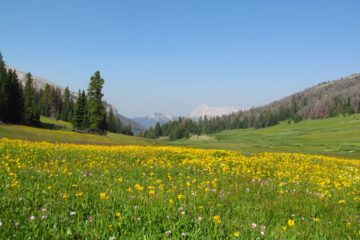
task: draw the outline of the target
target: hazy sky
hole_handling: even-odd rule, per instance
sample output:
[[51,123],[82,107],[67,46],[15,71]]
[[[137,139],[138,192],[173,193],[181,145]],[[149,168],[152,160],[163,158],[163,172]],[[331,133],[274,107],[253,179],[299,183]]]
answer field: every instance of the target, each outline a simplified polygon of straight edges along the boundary
[[114,104],[127,117],[142,116],[155,112],[168,111],[174,114],[184,114],[189,112],[197,105],[203,103],[216,106],[230,106],[249,107],[264,104],[323,81],[331,80],[354,73],[360,72],[360,0],[265,1],[261,0],[237,1],[164,0],[92,1],[66,0],[56,1],[42,0],[26,1],[10,0],[1,2],[0,27],[0,49],[7,64],[46,78],[63,86],[67,85],[74,90],[87,88],[90,76],[99,69],[105,81],[104,93],[107,101]]

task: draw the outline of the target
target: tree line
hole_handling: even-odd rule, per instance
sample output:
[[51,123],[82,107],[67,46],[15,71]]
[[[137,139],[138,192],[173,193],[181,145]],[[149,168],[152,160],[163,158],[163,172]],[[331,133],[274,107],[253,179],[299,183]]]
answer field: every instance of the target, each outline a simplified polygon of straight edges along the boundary
[[22,85],[15,70],[10,69],[6,69],[5,63],[0,52],[0,121],[5,123],[22,124],[39,127],[41,126],[40,115],[54,118],[60,120],[72,122],[74,131],[90,133],[103,134],[107,131],[126,134],[133,135],[131,126],[122,126],[120,119],[111,107],[107,107],[107,104],[103,100],[103,95],[102,90],[104,83],[104,79],[102,79],[99,70],[91,77],[87,92],[79,90],[78,96],[72,96],[67,86],[64,90],[46,83],[45,87],[37,91],[34,87],[33,78],[31,73],[26,74],[25,79],[25,86]]
[[40,113],[36,110],[34,96],[35,98],[35,92],[32,86],[32,77],[29,72],[26,76],[26,82],[24,88],[18,78],[16,71],[11,69],[7,70],[1,54],[0,52],[0,121],[2,122],[9,123],[24,124],[36,126],[40,126]]
[[344,115],[359,113],[360,109],[360,75],[352,75],[352,76],[334,81],[325,82],[300,92],[271,103],[267,105],[212,118],[204,117],[197,120],[181,117],[176,120],[160,125],[158,122],[155,127],[147,130],[143,133],[144,137],[151,138],[157,138],[165,136],[172,140],[187,138],[193,135],[209,134],[229,129],[262,128],[276,125],[281,121],[288,121],[288,123],[294,123],[308,119],[319,119]]

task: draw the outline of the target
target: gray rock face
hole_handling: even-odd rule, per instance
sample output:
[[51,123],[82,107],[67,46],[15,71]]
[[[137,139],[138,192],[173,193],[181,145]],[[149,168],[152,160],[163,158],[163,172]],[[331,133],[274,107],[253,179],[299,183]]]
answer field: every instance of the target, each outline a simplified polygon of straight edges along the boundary
[[143,117],[132,118],[132,120],[148,128],[152,127],[156,127],[155,126],[158,121],[161,125],[162,124],[166,123],[175,119],[176,117],[167,112],[163,113],[154,113],[150,115]]

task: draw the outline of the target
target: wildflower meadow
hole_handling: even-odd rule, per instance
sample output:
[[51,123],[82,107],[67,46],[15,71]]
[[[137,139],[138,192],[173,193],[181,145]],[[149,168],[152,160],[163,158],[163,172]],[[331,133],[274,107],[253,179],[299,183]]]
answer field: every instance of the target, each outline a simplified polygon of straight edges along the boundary
[[356,160],[349,160],[313,155],[282,153],[265,153],[246,155],[238,152],[218,150],[203,150],[179,147],[141,146],[102,146],[63,144],[2,139],[0,143],[0,239],[219,239],[360,239],[360,162]]

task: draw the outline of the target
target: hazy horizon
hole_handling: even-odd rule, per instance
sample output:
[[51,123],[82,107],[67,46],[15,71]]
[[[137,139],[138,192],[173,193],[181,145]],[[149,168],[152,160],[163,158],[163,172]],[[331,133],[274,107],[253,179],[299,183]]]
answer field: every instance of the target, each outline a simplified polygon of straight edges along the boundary
[[30,72],[73,90],[86,89],[91,75],[98,69],[105,80],[104,92],[106,101],[117,107],[120,113],[128,117],[140,117],[156,112],[167,111],[175,115],[186,115],[199,104],[207,104],[211,106],[251,107],[268,103],[324,81],[333,80],[359,72],[360,52],[358,24],[360,24],[359,1],[303,1],[299,2],[277,1],[268,2],[256,1],[247,2],[193,1],[170,2],[166,1],[109,2],[91,1],[63,1],[54,3],[42,0],[33,2],[15,0],[4,2],[2,6],[4,10],[0,17],[3,24],[0,50],[6,63],[23,71]]

